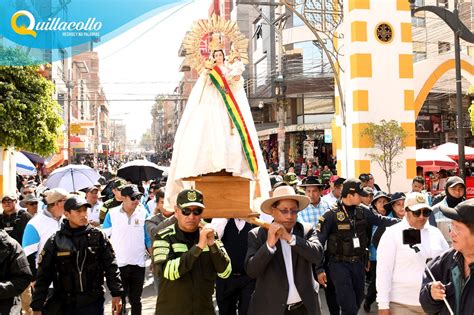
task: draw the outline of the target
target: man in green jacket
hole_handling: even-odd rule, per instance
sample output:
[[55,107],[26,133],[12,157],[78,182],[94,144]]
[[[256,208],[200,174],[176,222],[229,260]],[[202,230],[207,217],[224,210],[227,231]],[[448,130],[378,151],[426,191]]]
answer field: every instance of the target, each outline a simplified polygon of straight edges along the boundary
[[[203,203],[203,195],[199,190],[186,190],[179,193],[177,197],[177,205],[175,209],[176,223],[158,232],[157,237],[153,244],[153,261],[155,265],[155,271],[161,279],[156,307],[156,314],[178,314],[182,315],[201,314],[215,314],[212,298],[216,277],[227,278],[231,273],[231,263],[221,241],[215,238],[215,231],[207,225],[200,227],[201,217],[205,207]],[[185,291],[187,296],[182,297]]]

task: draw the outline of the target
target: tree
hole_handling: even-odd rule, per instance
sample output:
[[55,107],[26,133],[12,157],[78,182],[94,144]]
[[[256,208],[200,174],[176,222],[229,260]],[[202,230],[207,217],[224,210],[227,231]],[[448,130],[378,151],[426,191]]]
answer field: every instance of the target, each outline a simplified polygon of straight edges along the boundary
[[408,135],[406,131],[399,125],[397,121],[393,120],[388,121],[382,120],[379,124],[369,123],[367,128],[363,131],[361,136],[366,136],[373,144],[375,149],[381,152],[373,152],[366,155],[379,165],[385,174],[388,192],[391,192],[392,175],[402,166],[402,161],[396,161],[397,156],[401,154],[405,148],[404,141]]
[[[26,150],[45,156],[57,151],[57,140],[62,122],[60,114],[61,109],[59,105],[52,97],[54,90],[54,84],[39,74],[39,66],[35,65],[28,66],[0,66],[0,146]],[[15,64],[15,57],[23,64],[27,57],[16,49],[6,49],[0,48],[0,60],[11,60],[11,64]]]
[[148,129],[142,136],[140,143],[140,146],[144,148],[147,152],[148,151],[153,149],[153,137],[151,131]]

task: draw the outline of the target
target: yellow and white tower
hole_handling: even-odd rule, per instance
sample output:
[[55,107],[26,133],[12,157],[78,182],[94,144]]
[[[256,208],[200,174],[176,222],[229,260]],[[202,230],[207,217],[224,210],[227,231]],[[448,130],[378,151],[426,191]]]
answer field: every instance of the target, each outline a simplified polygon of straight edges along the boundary
[[360,136],[368,123],[378,123],[382,120],[397,120],[408,133],[405,143],[406,147],[402,155],[397,158],[403,165],[392,178],[391,191],[407,191],[411,180],[416,174],[416,161],[415,154],[416,144],[413,79],[414,73],[412,51],[411,16],[408,0],[344,0],[344,22],[342,28],[344,35],[342,42],[343,48],[342,67],[344,71],[339,71],[345,98],[345,126],[343,120],[340,98],[336,94],[336,116],[333,125],[333,139],[337,155],[338,174],[349,177],[357,176],[361,173],[373,173],[378,184],[386,191],[385,175],[376,162],[371,162],[367,154],[374,151],[373,145],[367,138]]

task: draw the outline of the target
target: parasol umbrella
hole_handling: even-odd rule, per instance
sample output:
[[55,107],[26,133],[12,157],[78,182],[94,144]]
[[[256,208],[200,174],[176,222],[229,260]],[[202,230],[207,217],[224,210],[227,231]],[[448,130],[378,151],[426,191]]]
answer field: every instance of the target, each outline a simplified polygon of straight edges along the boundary
[[44,185],[50,188],[62,188],[70,192],[78,191],[79,190],[95,185],[100,177],[100,174],[96,170],[89,167],[85,165],[70,165],[59,168],[53,171],[49,176],[45,182]]
[[117,176],[123,178],[128,181],[138,184],[142,182],[142,181],[153,180],[162,176],[163,173],[168,171],[168,167],[158,166],[158,165],[147,160],[142,159],[140,160],[134,160],[130,162],[126,163],[119,168],[117,172]]
[[16,173],[20,175],[28,176],[35,175],[37,174],[36,167],[26,155],[20,152],[15,152],[14,155],[14,160],[16,164]]
[[428,169],[433,168],[433,169],[440,168],[449,169],[453,169],[458,167],[457,163],[449,157],[441,153],[436,150],[426,149],[420,149],[416,151],[416,162],[417,166],[421,166]]
[[[458,158],[458,144],[450,142],[437,146],[434,150],[448,156],[453,159],[457,160]],[[474,160],[474,148],[466,146],[464,147],[465,155],[465,159],[468,160]]]

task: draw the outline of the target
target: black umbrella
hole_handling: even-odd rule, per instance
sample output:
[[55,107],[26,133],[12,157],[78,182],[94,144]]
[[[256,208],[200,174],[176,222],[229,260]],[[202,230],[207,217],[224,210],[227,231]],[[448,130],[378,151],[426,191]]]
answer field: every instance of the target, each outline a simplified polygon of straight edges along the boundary
[[134,160],[123,165],[119,168],[117,172],[117,176],[136,184],[139,184],[143,181],[153,180],[162,176],[163,172],[167,172],[168,168],[156,165],[156,164],[146,160]]

